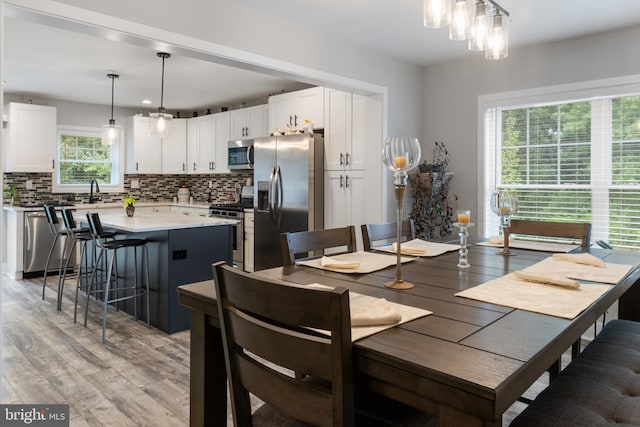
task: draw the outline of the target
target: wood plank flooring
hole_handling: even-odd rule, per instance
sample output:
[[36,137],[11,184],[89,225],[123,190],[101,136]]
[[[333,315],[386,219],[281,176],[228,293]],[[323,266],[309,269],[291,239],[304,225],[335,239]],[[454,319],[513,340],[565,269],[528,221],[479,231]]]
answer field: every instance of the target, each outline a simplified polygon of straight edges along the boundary
[[[189,426],[189,331],[168,335],[141,322],[122,312],[110,311],[108,317],[107,343],[101,344],[101,307],[92,300],[87,328],[83,327],[81,315],[77,324],[73,324],[74,279],[68,279],[65,288],[62,312],[56,311],[55,288],[57,276],[48,278],[49,285],[45,300],[41,300],[42,278],[15,281],[4,277],[0,281],[0,294],[2,326],[1,359],[2,386],[0,395],[2,403],[68,403],[70,407],[70,426],[83,426]],[[518,401],[504,415],[502,424],[507,425],[526,406]],[[532,399],[548,382],[544,375],[526,394]],[[234,425],[230,415],[226,426]]]

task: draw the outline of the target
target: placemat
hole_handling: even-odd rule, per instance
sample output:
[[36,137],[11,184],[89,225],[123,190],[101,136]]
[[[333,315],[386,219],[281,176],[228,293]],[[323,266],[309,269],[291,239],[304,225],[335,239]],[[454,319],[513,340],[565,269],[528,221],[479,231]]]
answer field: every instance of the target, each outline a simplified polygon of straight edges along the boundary
[[580,289],[570,289],[552,285],[527,282],[517,279],[512,273],[504,276],[455,294],[457,296],[534,312],[569,319],[574,318],[611,288],[611,285],[589,284],[581,284]]
[[[321,258],[301,261],[296,261],[296,264],[303,265],[315,268],[342,273],[357,274],[361,274],[368,273],[380,270],[396,264],[396,256],[370,252],[358,251],[357,252],[334,255],[323,258],[328,258],[339,262],[350,263],[357,263],[360,265],[356,268],[334,268],[326,267],[321,264]],[[409,262],[415,259],[411,257],[401,257],[401,263]]]
[[[524,249],[549,252],[569,252],[580,247],[578,244],[572,244],[548,242],[529,240],[514,239],[509,242],[509,248],[520,249]],[[476,244],[482,246],[487,246],[499,248],[504,247],[503,243],[496,244],[488,241],[476,243]]]
[[[401,247],[402,255],[426,257],[432,257],[440,255],[450,251],[455,251],[461,248],[459,245],[442,243],[431,242],[420,239],[415,239],[406,242],[402,242]],[[373,249],[396,254],[395,243],[392,244],[373,248]],[[404,252],[405,248],[409,249],[409,253]],[[411,249],[415,250],[417,251],[411,251]],[[418,252],[425,251],[422,253]]]
[[[430,311],[415,307],[400,304],[385,300],[401,317],[400,321],[396,323],[390,324],[370,326],[356,326],[352,327],[351,337],[353,342],[363,338],[410,321],[433,313]],[[373,297],[349,291],[350,305],[351,312],[362,310],[380,300],[380,298]],[[314,283],[306,286],[329,289],[330,287],[316,283]],[[326,331],[319,330],[319,332],[325,333]]]
[[632,265],[605,263],[605,267],[598,267],[567,261],[562,261],[549,257],[523,270],[536,273],[549,273],[549,272],[569,278],[575,279],[602,283],[615,284],[619,282],[633,267]]

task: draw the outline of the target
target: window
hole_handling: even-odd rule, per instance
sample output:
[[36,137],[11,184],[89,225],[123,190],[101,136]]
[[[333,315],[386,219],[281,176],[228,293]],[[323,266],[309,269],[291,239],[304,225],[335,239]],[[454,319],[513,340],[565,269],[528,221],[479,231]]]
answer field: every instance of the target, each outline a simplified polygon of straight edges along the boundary
[[92,179],[97,179],[103,192],[113,191],[117,192],[122,190],[123,175],[121,169],[121,150],[118,145],[106,146],[101,143],[101,129],[73,127],[66,126],[58,128],[57,149],[57,165],[54,182],[54,191],[61,192],[88,192],[88,186]]
[[[530,104],[518,102],[485,108],[484,125],[485,186],[484,199],[484,234],[495,234],[498,229],[498,219],[487,204],[494,189],[508,189],[518,194],[519,206],[517,218],[538,220],[592,222],[592,240],[605,240],[617,248],[640,249],[640,95],[636,87],[635,93],[620,95],[562,99],[545,102],[538,99]],[[562,97],[561,92],[549,98]]]

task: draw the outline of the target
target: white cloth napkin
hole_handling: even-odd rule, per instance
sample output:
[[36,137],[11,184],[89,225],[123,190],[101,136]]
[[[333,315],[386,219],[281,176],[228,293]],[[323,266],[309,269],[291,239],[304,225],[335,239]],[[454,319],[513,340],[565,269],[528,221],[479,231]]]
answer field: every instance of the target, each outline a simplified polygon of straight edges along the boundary
[[603,260],[588,253],[572,254],[558,253],[560,254],[553,254],[553,258],[557,260],[564,261],[572,262],[580,264],[593,266],[596,267],[605,267],[605,263]]
[[382,298],[366,299],[358,298],[358,296],[351,294],[350,303],[351,323],[352,327],[359,326],[384,325],[391,324],[397,324],[402,320],[402,316],[397,312],[387,300]]
[[571,289],[579,289],[581,285],[577,281],[560,276],[551,274],[534,273],[521,271],[515,271],[514,274],[516,278],[523,281],[550,285],[560,286]]
[[[421,248],[408,246],[401,244],[401,254],[406,255],[417,255],[415,256],[423,255],[427,252],[425,248]],[[393,243],[392,246],[393,251],[397,251],[397,243]]]
[[338,269],[356,269],[361,266],[359,262],[353,262],[343,261],[335,259],[325,256],[323,256],[320,261],[322,267]]

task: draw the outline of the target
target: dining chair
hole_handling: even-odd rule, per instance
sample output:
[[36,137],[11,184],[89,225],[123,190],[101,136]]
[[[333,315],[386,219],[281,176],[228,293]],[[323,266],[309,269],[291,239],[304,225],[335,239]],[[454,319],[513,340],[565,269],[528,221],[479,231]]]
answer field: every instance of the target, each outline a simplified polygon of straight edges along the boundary
[[[395,242],[397,238],[397,222],[389,222],[385,223],[379,223],[365,224],[361,225],[364,251],[370,251],[380,244],[389,244],[391,241]],[[416,234],[414,222],[411,218],[406,220],[402,221],[401,235],[402,241],[412,240],[416,238]]]
[[522,235],[574,239],[580,240],[580,244],[582,248],[586,248],[590,246],[591,223],[581,223],[557,222],[511,219],[510,233]]
[[[345,227],[319,230],[309,231],[281,233],[281,243],[283,263],[285,266],[295,264],[295,261],[310,258],[318,255],[318,251],[334,248],[339,248],[346,247],[345,252],[354,252],[357,250],[355,226],[347,226]],[[308,252],[314,252],[311,256]]]
[[[361,399],[354,385],[349,300],[349,293],[346,287],[319,289],[267,279],[232,268],[223,261],[213,264],[213,273],[234,424],[238,427],[259,426],[301,426],[306,425],[329,426],[424,426],[435,419],[402,403],[372,394]],[[261,399],[264,403],[252,413],[249,393]],[[306,375],[295,375],[300,372]]]

